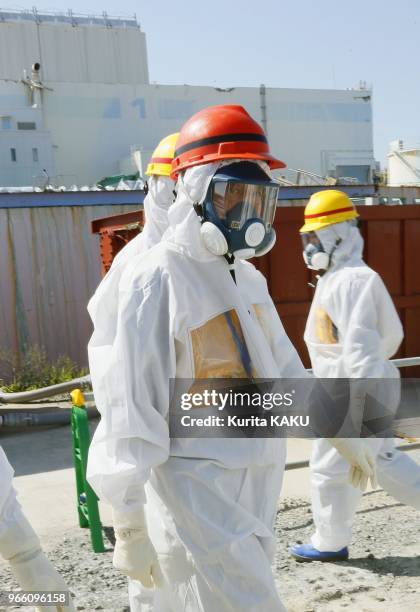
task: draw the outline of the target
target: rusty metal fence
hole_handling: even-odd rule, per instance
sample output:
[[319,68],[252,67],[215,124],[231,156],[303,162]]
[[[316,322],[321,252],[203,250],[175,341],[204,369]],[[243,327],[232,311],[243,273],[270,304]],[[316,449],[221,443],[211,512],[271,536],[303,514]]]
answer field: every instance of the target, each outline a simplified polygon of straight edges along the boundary
[[37,345],[44,347],[49,358],[54,359],[61,355],[66,355],[83,367],[87,364],[86,344],[91,332],[91,326],[86,306],[101,278],[98,237],[90,233],[90,221],[96,217],[132,210],[133,206],[107,205],[103,206],[68,206],[0,208],[0,353],[9,353],[22,354],[26,346]]
[[[0,349],[23,352],[25,345],[37,344],[45,348],[50,359],[65,353],[80,365],[87,365],[86,346],[91,330],[86,304],[96,288],[102,273],[108,269],[114,255],[139,229],[141,215],[138,205],[53,205],[52,206],[0,208]],[[420,354],[420,280],[418,246],[420,242],[420,204],[407,206],[360,206],[361,230],[365,239],[365,256],[367,263],[381,275],[393,298],[404,326],[405,338],[397,357],[408,357]],[[298,230],[302,223],[303,207],[283,206],[278,209],[276,217],[277,245],[267,256],[255,262],[268,279],[270,291],[288,334],[308,367],[309,361],[303,339],[303,331],[313,292],[308,283],[312,277],[303,262]],[[410,369],[410,376],[420,376],[420,367]]]

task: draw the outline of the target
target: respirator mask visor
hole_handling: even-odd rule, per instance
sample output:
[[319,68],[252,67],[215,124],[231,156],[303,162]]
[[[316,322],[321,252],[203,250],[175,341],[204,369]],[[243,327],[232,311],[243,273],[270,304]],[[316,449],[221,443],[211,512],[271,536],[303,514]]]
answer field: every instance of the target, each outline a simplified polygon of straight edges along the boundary
[[239,230],[243,228],[247,221],[255,219],[261,220],[267,231],[272,227],[274,220],[278,191],[278,186],[274,184],[268,185],[261,185],[250,183],[244,183],[234,179],[226,181],[218,181],[217,177],[213,184],[213,189],[211,198],[213,203],[214,209],[220,221],[230,230]]
[[273,225],[278,194],[278,185],[258,164],[249,162],[238,162],[221,167],[213,177],[202,206],[203,214],[201,233],[208,249],[215,254],[221,255],[232,254],[240,258],[246,259],[265,253],[275,244],[275,233]]
[[309,269],[316,270],[327,270],[330,262],[330,255],[325,252],[323,245],[315,231],[309,231],[311,232],[301,233],[301,237],[303,248],[303,256],[305,263]]

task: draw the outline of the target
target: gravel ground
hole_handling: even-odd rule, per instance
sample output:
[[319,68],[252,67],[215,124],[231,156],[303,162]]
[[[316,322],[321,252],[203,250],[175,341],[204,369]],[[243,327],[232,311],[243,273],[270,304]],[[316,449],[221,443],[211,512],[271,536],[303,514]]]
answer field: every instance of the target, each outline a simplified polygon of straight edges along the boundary
[[397,612],[410,608],[410,612],[420,611],[420,519],[417,511],[397,503],[383,491],[375,491],[364,496],[355,522],[353,542],[350,551],[351,558],[348,562],[332,563],[298,563],[288,558],[287,549],[293,543],[307,541],[313,530],[311,510],[307,502],[294,499],[283,502],[277,520],[278,543],[275,568],[279,592],[289,612],[323,612],[342,611],[361,612],[367,611]]
[[[420,521],[418,513],[411,509],[396,503],[382,491],[376,491],[364,496],[355,525],[354,542],[351,549],[351,558],[348,562],[334,563],[298,563],[288,557],[287,550],[288,546],[298,541],[305,541],[312,532],[312,520],[309,506],[306,500],[284,500],[280,505],[277,523],[278,547],[275,562],[275,574],[281,596],[289,612],[324,612],[341,611],[364,612],[393,612],[420,611]],[[105,610],[115,612],[129,611],[125,578],[112,568],[112,529],[106,528],[109,546],[109,552],[95,555],[91,552],[88,531],[79,529],[47,547],[48,555],[69,585],[75,597],[75,605],[78,610]],[[1,565],[0,570],[0,583],[5,590],[18,588],[8,569]],[[0,607],[0,612],[12,610],[31,610],[27,607]]]

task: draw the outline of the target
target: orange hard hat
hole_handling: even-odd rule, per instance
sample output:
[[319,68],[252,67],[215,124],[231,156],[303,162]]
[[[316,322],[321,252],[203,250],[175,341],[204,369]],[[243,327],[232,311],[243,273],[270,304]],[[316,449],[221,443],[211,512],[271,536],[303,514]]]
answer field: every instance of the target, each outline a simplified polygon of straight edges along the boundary
[[285,167],[284,163],[271,155],[266,137],[262,128],[247,112],[241,105],[219,105],[206,108],[193,115],[182,127],[178,139],[172,164],[171,177],[175,180],[179,172],[193,166],[228,159],[257,160],[266,161],[272,169]]

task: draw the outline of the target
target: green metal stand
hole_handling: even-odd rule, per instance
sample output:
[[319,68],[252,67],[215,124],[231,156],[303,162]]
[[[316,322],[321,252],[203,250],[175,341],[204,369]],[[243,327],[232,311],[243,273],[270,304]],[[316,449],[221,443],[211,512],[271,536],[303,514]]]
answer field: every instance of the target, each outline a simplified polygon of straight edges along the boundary
[[90,441],[89,427],[87,413],[85,408],[83,394],[78,390],[71,393],[73,404],[71,418],[71,422],[73,446],[73,454],[76,478],[77,502],[77,507],[80,527],[90,529],[92,547],[94,552],[105,552],[100,518],[98,504],[98,498],[86,480],[86,475],[88,452]]

